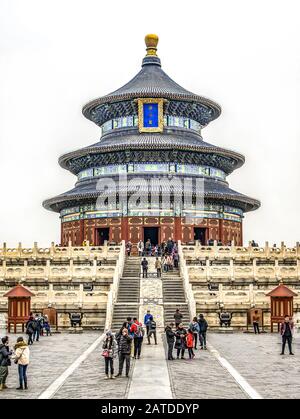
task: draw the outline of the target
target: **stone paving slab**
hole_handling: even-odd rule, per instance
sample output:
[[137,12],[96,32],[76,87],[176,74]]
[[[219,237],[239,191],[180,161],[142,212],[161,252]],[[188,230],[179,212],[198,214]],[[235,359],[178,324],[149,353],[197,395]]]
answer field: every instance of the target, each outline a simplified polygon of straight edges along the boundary
[[209,342],[229,361],[258,393],[264,398],[280,398],[289,399],[300,398],[300,337],[296,336],[293,343],[295,356],[289,356],[287,346],[285,356],[280,356],[281,348],[281,339],[279,335],[275,334],[262,334],[258,335],[250,334],[237,333],[232,335],[227,335],[209,334]]
[[[0,393],[0,399],[35,399],[79,357],[99,336],[99,332],[90,332],[88,331],[83,334],[74,334],[64,333],[41,337],[39,341],[30,346],[31,360],[28,370],[28,381],[29,391],[19,391],[15,390],[18,385],[18,378],[17,367],[12,361],[12,365],[9,369],[9,375],[7,381],[7,385],[11,388]],[[22,334],[15,335],[10,334],[10,347],[13,347],[18,336],[22,336]],[[4,336],[7,332],[1,331],[0,336]]]
[[[53,398],[58,399],[123,399],[127,397],[130,379],[125,378],[125,362],[124,364],[123,377],[112,380],[112,379],[105,380],[105,362],[102,356],[102,347],[98,347],[80,366],[67,380]],[[118,374],[118,356],[114,361],[115,374]],[[132,361],[130,375],[131,377],[133,371],[134,361]]]
[[[214,356],[209,351],[201,350],[195,350],[196,358],[189,361],[187,350],[185,354],[186,360],[181,360],[167,361],[168,365],[174,394],[175,398],[190,399],[246,399],[248,397],[231,376],[218,362]],[[174,350],[173,355],[176,359],[176,351]]]

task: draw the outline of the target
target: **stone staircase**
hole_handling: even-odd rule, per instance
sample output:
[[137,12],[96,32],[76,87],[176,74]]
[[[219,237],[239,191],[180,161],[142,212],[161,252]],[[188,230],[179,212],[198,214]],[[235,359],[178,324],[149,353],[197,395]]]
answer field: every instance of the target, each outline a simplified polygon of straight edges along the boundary
[[190,317],[188,305],[186,301],[182,278],[180,277],[180,273],[178,270],[174,269],[175,270],[162,274],[163,295],[164,307],[164,320],[165,324],[172,322],[174,322],[174,313],[178,307],[183,315],[183,324],[187,327],[191,319]]
[[115,332],[119,331],[120,328],[128,316],[133,317],[138,317],[139,313],[140,287],[140,265],[141,261],[139,257],[130,256],[126,258],[123,274],[122,278],[120,280],[117,301],[114,306],[114,310],[112,324],[112,330]]

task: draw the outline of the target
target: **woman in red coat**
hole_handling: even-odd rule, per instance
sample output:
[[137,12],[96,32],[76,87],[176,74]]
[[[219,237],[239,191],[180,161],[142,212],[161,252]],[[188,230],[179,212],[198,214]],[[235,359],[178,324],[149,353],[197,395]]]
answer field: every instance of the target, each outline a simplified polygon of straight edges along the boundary
[[190,329],[188,329],[187,337],[186,338],[186,342],[188,350],[189,355],[189,359],[193,359],[195,356],[194,351],[193,353],[194,341],[194,334],[192,330]]

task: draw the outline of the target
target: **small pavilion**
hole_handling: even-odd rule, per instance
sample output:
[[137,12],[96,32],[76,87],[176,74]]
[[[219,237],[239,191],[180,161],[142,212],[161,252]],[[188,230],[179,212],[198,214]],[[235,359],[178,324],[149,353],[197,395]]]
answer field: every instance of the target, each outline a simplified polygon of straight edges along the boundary
[[266,295],[271,298],[270,307],[271,305],[271,332],[273,332],[273,323],[277,323],[279,330],[279,324],[284,321],[284,317],[287,316],[293,317],[293,298],[298,295],[293,291],[284,285],[282,283]]
[[8,298],[8,331],[10,334],[11,325],[15,326],[14,327],[14,333],[17,333],[17,326],[19,323],[22,327],[22,332],[24,332],[25,325],[29,318],[31,310],[31,299],[35,294],[20,284],[18,284],[7,293],[3,296]]

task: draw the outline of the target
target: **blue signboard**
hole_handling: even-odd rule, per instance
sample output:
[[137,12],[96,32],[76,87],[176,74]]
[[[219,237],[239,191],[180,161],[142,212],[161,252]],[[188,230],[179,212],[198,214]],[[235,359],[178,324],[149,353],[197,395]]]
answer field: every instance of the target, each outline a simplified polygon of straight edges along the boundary
[[158,107],[158,103],[144,103],[143,106],[143,123],[144,127],[149,128],[157,128],[159,123],[158,112],[159,112]]

